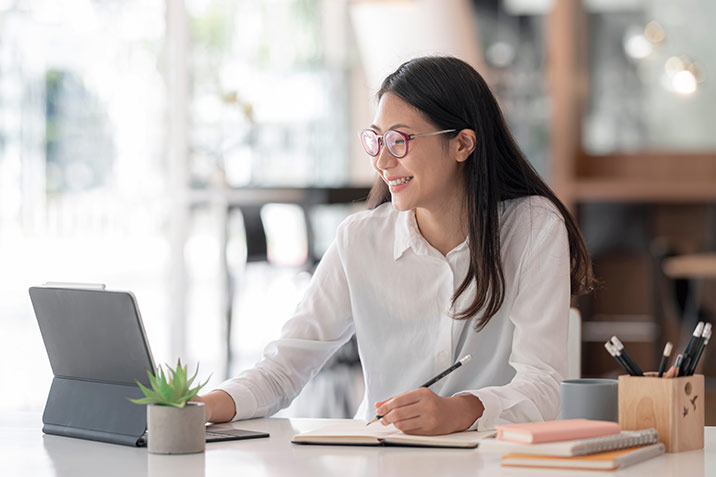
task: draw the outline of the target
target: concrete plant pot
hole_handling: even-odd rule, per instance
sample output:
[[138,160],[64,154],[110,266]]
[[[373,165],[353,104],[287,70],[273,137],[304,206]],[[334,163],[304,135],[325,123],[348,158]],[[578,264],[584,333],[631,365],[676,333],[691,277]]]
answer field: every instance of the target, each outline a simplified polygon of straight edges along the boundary
[[204,403],[198,403],[190,402],[183,408],[177,408],[169,406],[153,405],[147,405],[148,441],[148,449],[150,453],[159,454],[183,454],[205,452],[205,410]]

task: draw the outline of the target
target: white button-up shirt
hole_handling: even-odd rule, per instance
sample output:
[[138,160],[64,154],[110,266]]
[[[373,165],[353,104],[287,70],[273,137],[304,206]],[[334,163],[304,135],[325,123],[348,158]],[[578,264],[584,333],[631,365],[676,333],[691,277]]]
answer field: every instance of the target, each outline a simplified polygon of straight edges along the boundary
[[[370,420],[375,414],[373,403],[416,388],[468,353],[472,360],[431,387],[438,395],[473,394],[481,400],[485,412],[470,428],[484,431],[503,423],[556,419],[560,408],[559,384],[567,369],[567,331],[570,300],[570,255],[564,218],[549,200],[534,196],[500,203],[501,254],[506,286],[503,306],[480,333],[474,330],[472,321],[452,319],[452,296],[465,277],[469,263],[468,239],[444,256],[434,248],[419,234],[414,211],[398,212],[389,203],[349,216],[339,227],[335,241],[326,252],[293,316],[283,327],[280,339],[267,345],[261,363],[218,386],[234,398],[237,420],[269,415],[289,405],[309,379],[315,375],[334,352],[355,333],[365,378],[365,395],[356,417]],[[474,298],[474,284],[457,299],[455,310],[463,310]]]

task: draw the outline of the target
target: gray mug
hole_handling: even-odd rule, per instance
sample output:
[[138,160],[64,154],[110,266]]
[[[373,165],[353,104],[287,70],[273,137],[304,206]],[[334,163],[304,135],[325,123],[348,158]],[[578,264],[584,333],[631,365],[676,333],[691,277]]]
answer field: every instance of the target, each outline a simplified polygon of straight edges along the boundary
[[618,381],[613,379],[597,379],[584,378],[563,381],[560,386],[561,402],[561,419],[573,419],[580,418],[618,422]]

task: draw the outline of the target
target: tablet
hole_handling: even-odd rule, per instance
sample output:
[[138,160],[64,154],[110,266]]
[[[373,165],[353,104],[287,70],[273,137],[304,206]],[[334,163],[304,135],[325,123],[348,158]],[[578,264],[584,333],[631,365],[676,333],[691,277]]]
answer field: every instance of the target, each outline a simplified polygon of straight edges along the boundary
[[[135,296],[131,292],[106,290],[101,285],[82,285],[52,284],[51,286],[31,287],[29,293],[54,376],[43,416],[43,432],[48,433],[135,446],[146,446],[146,406],[130,403],[128,398],[144,397],[135,381],[150,387],[146,371],[156,369]],[[269,436],[265,433],[233,429],[207,433],[207,442],[244,439]]]

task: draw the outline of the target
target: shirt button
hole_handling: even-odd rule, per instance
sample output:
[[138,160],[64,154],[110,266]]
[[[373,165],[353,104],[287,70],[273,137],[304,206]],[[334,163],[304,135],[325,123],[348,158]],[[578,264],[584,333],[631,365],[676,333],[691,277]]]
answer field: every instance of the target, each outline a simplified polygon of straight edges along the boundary
[[444,360],[447,358],[447,353],[444,351],[440,351],[437,356],[439,360],[443,361]]

